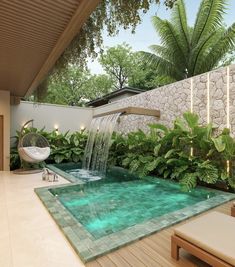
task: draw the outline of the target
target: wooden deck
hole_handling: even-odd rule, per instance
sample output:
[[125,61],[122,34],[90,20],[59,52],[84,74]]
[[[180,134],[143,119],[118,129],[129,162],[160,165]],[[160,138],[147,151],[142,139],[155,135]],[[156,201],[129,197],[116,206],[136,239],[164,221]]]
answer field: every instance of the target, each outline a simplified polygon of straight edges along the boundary
[[[177,262],[171,258],[170,251],[170,238],[173,233],[173,229],[177,226],[186,222],[186,220],[178,225],[168,228],[141,240],[133,243],[115,251],[86,264],[86,267],[149,267],[171,267],[175,266],[182,267],[206,267],[210,266],[202,262],[198,259],[190,255],[181,249],[180,254],[180,260]],[[207,212],[214,210],[227,214],[230,214],[231,202],[225,204],[213,209]]]

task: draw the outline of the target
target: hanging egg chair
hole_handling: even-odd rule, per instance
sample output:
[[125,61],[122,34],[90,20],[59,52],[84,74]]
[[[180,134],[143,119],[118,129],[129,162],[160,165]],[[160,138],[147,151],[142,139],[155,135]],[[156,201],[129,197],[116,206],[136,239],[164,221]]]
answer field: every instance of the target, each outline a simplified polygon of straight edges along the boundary
[[[39,134],[34,132],[26,133],[28,134],[23,134],[24,130],[27,126],[29,123],[33,123],[33,120],[29,120],[31,121],[28,121],[23,125],[19,135],[18,152],[21,160],[21,164],[23,160],[24,161],[32,164],[39,163],[47,159],[50,155],[50,147],[48,142],[46,138]],[[23,172],[27,171],[27,172],[32,174],[32,170],[26,170],[22,168],[20,172]],[[35,171],[35,169],[33,172],[38,172],[39,170]],[[17,173],[20,171],[15,171]]]

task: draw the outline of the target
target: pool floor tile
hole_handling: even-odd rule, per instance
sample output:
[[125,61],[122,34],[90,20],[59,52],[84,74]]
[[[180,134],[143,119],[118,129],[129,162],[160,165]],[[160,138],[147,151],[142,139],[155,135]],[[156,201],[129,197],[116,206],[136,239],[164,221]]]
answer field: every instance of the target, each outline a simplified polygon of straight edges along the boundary
[[[221,192],[209,199],[181,209],[172,212],[161,216],[157,218],[151,218],[151,212],[146,212],[148,220],[126,228],[126,226],[122,224],[119,225],[119,231],[111,224],[109,224],[109,229],[102,232],[103,236],[98,238],[93,236],[75,217],[69,210],[65,208],[58,197],[53,194],[58,191],[58,196],[61,192],[63,194],[70,193],[73,188],[70,184],[70,186],[57,186],[35,189],[35,191],[41,200],[48,209],[50,213],[76,251],[84,262],[89,261],[123,246],[141,238],[144,237],[189,218],[229,201],[235,199],[235,195],[233,194]],[[74,186],[84,188],[84,185],[74,184]],[[135,210],[134,204],[130,206],[130,210]],[[87,214],[84,213],[83,220],[86,220]],[[132,223],[131,218],[128,218],[128,223]],[[112,204],[109,207],[110,211],[113,209]],[[147,206],[143,206],[147,209]],[[101,208],[97,206],[98,209]]]

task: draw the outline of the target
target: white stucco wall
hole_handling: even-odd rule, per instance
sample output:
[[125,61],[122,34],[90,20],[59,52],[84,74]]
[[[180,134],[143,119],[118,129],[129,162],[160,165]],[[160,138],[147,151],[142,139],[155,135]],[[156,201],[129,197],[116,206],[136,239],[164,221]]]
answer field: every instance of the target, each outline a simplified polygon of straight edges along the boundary
[[58,127],[59,131],[63,133],[69,130],[70,132],[79,131],[83,127],[87,128],[90,124],[93,114],[92,108],[85,108],[65,106],[60,105],[46,104],[34,104],[36,103],[22,101],[19,105],[15,106],[11,106],[11,136],[15,135],[16,130],[19,130],[24,123],[30,119],[34,119],[34,127],[39,128],[39,129],[45,127],[46,131],[51,131]]
[[10,92],[6,91],[1,91],[0,89],[0,115],[3,115],[4,117],[4,136],[3,134],[4,142],[4,152],[3,150],[4,156],[4,160],[3,158],[4,166],[4,170],[9,170],[10,152]]

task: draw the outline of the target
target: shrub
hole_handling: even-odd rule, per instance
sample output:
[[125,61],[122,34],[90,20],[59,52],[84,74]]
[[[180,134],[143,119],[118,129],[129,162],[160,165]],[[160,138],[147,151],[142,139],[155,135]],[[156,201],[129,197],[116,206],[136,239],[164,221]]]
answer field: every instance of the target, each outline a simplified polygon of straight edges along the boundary
[[110,157],[110,162],[114,162],[123,167],[127,168],[136,173],[141,177],[152,174],[165,178],[174,179],[180,182],[184,190],[189,190],[195,187],[198,183],[209,184],[213,184],[221,180],[225,181],[230,188],[235,188],[235,168],[234,164],[235,150],[235,141],[230,135],[229,130],[225,128],[222,133],[216,135],[211,123],[204,126],[199,125],[199,117],[195,114],[186,111],[182,118],[177,118],[172,129],[169,129],[163,125],[159,124],[153,124],[149,125],[150,131],[146,134],[140,130],[131,133],[126,136],[115,136],[111,149]]
[[[68,132],[64,133],[66,134],[60,133],[59,134],[55,131],[49,132],[44,131],[44,129],[39,130],[35,128],[26,128],[23,134],[26,134],[30,132],[36,132],[45,137],[48,141],[51,149],[51,153],[49,157],[46,161],[46,163],[50,163],[73,162],[78,162],[82,161],[83,156],[87,138],[87,134],[83,131],[79,132],[75,132],[71,134]],[[17,131],[16,139],[15,143],[11,149],[11,170],[15,169],[20,167],[20,159],[18,154],[17,147],[18,142],[20,133]]]

